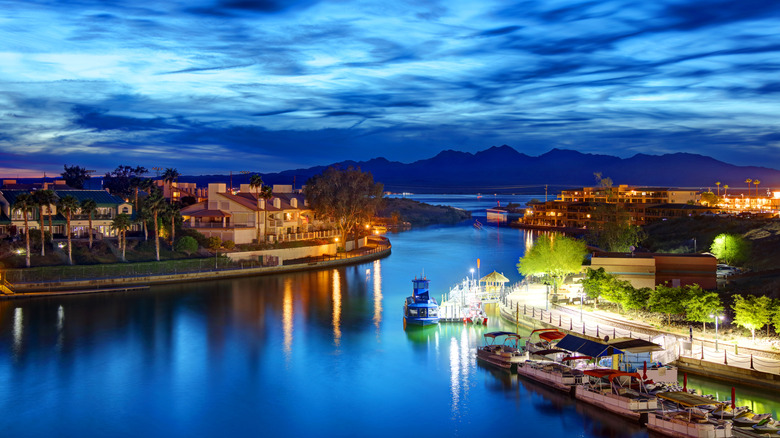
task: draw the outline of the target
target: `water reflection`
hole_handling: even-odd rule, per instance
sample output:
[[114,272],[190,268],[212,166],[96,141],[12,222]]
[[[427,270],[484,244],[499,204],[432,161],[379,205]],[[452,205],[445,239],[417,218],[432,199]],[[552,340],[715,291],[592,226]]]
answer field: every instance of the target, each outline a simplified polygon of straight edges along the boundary
[[284,283],[284,298],[282,315],[284,340],[283,342],[286,361],[289,363],[291,357],[293,338],[294,314],[292,283],[292,279],[288,278]]
[[14,310],[13,327],[13,350],[15,358],[18,360],[22,348],[23,326],[23,312],[22,308],[18,307]]
[[373,282],[374,304],[374,315],[373,319],[376,330],[377,337],[379,337],[381,330],[381,325],[383,308],[382,303],[383,298],[382,291],[381,259],[373,262]]
[[333,327],[334,345],[338,347],[340,345],[341,335],[341,279],[339,270],[332,270],[333,274],[332,293],[333,317]]

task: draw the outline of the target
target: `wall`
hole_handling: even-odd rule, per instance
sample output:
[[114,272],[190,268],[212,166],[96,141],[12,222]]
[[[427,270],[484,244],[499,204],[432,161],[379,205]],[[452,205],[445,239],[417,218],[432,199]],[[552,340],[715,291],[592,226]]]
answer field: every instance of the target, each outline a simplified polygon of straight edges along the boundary
[[640,288],[647,287],[654,288],[656,284],[656,269],[655,260],[651,257],[602,257],[594,256],[591,260],[591,268],[596,270],[603,266],[605,271],[618,277],[619,279],[628,281],[636,288]]
[[[258,256],[265,255],[279,258],[279,263],[282,264],[284,260],[297,259],[307,257],[315,257],[329,254],[334,256],[337,252],[338,243],[333,243],[324,245],[270,250],[251,251],[227,253],[225,255],[235,261],[242,260],[258,260]],[[365,247],[367,241],[366,237],[358,239],[358,248]],[[352,250],[354,245],[354,241],[350,241],[347,245],[348,250]]]

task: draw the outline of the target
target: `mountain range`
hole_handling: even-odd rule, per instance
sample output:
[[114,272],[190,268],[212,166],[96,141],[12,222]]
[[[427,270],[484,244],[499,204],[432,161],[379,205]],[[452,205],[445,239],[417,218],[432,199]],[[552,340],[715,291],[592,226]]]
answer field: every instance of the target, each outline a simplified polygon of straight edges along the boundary
[[[780,171],[765,167],[732,165],[706,156],[687,153],[656,155],[637,154],[629,158],[583,153],[571,150],[555,149],[538,156],[531,156],[521,153],[509,146],[503,145],[474,153],[445,150],[431,158],[408,163],[390,161],[382,157],[360,162],[346,161],[325,166],[291,170],[261,175],[267,184],[294,184],[298,188],[314,175],[333,165],[345,168],[351,166],[372,173],[375,180],[383,183],[387,191],[423,193],[540,193],[546,184],[551,192],[566,188],[596,185],[594,173],[598,172],[612,180],[615,186],[621,184],[664,187],[680,187],[716,190],[716,180],[729,187],[730,193],[746,192],[746,178],[760,181],[759,190],[780,184]],[[181,181],[206,183],[208,179],[225,181],[225,176],[182,177]]]

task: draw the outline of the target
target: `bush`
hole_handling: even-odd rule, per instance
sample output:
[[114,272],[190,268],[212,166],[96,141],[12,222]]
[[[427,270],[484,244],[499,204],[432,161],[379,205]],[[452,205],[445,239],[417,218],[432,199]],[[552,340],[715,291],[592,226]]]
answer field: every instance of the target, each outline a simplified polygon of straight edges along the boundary
[[235,246],[235,245],[234,241],[230,240],[225,240],[227,241],[222,242],[222,246],[226,249],[228,250],[232,250]]
[[208,247],[208,238],[204,235],[196,230],[188,228],[181,230],[178,234],[181,236],[187,236],[191,237],[195,239],[199,246],[204,247]]
[[206,247],[214,251],[218,250],[221,246],[221,242],[222,243],[220,238],[216,236],[208,237]]
[[198,243],[194,237],[188,236],[184,236],[176,240],[175,246],[175,250],[179,252],[183,252],[188,254],[192,254],[198,250]]

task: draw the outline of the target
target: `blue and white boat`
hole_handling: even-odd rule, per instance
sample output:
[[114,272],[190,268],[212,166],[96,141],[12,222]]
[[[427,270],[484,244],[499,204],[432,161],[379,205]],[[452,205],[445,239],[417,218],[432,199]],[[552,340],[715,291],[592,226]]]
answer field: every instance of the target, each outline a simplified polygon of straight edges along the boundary
[[435,299],[429,296],[429,280],[425,277],[413,279],[413,295],[406,298],[404,306],[404,320],[406,324],[425,326],[430,325],[434,325],[439,323],[439,306]]

